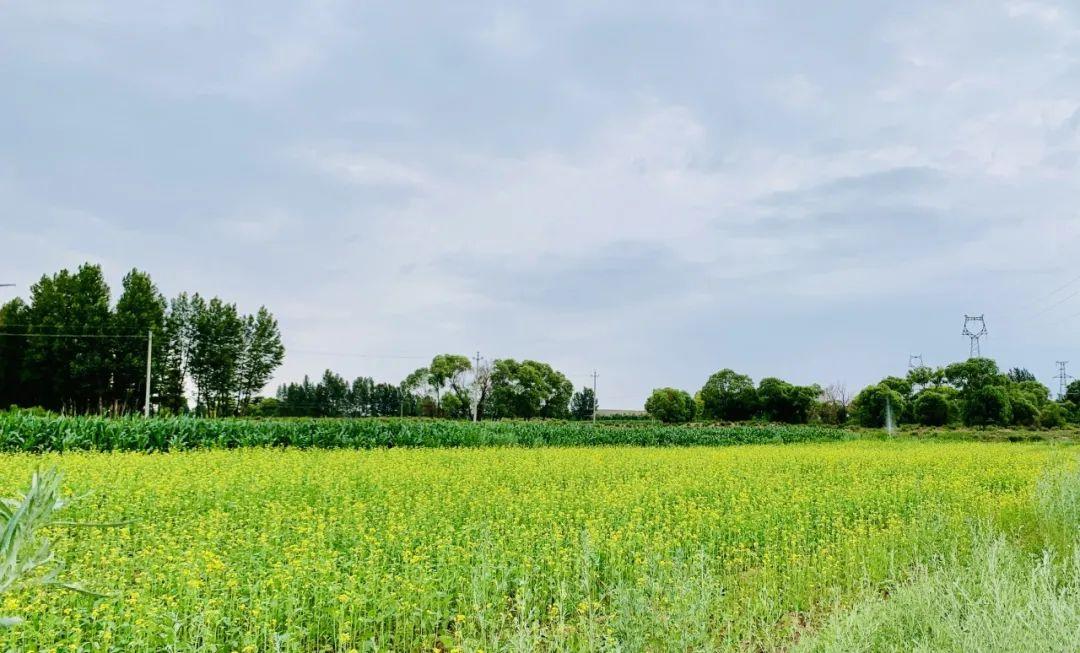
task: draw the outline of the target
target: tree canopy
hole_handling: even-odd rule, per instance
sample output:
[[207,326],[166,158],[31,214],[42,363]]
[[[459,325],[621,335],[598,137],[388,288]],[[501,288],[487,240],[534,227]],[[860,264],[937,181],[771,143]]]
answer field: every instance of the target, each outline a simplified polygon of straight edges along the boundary
[[242,315],[234,304],[183,293],[168,303],[146,272],[132,269],[123,279],[120,294],[114,306],[100,266],[84,264],[73,273],[67,270],[44,276],[31,287],[29,303],[17,298],[0,307],[0,326],[8,335],[0,339],[0,405],[38,406],[65,412],[120,414],[144,410],[148,342],[151,338],[151,405],[174,414],[187,409],[186,390],[189,383],[196,388],[196,409],[209,414],[230,415],[243,411],[283,361],[284,351],[276,321],[264,306],[253,316]]
[[700,392],[703,409],[703,416],[710,419],[734,421],[751,419],[759,410],[759,400],[758,393],[751,378],[729,369],[724,369],[709,377]]
[[684,423],[693,420],[695,416],[696,406],[692,397],[685,391],[669,387],[655,389],[646,402],[645,408],[650,416],[664,423]]
[[569,416],[569,404],[574,386],[562,373],[555,370],[548,364],[531,360],[517,361],[513,359],[503,359],[494,361],[491,378],[491,414],[496,417],[537,418],[563,418]]

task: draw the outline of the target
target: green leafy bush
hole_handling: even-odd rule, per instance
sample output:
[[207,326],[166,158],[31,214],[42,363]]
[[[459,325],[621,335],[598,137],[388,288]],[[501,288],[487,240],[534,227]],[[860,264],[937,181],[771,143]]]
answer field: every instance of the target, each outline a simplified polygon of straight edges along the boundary
[[1067,422],[1067,410],[1061,405],[1057,403],[1048,403],[1041,409],[1038,419],[1039,426],[1046,428],[1061,428],[1065,426]]
[[904,411],[905,405],[902,395],[885,384],[881,384],[864,388],[855,398],[852,405],[852,414],[855,420],[859,425],[867,427],[881,427],[885,425],[887,407],[891,406],[894,417],[897,421]]
[[696,412],[696,405],[693,398],[687,392],[673,388],[663,388],[654,390],[644,406],[649,415],[665,423],[684,423],[692,421]]
[[925,391],[918,395],[914,403],[914,414],[916,421],[920,424],[928,426],[942,426],[950,422],[953,410],[951,401],[943,392]]
[[1006,425],[1012,422],[1012,407],[1006,389],[1000,386],[985,386],[971,393],[969,398],[965,405],[965,423],[976,426],[997,425]]

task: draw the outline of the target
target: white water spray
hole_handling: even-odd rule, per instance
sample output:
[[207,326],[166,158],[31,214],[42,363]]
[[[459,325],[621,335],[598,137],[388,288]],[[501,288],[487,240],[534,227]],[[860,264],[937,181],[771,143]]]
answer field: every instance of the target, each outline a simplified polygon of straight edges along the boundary
[[885,427],[888,435],[893,436],[895,427],[894,420],[890,397],[886,396],[885,419]]

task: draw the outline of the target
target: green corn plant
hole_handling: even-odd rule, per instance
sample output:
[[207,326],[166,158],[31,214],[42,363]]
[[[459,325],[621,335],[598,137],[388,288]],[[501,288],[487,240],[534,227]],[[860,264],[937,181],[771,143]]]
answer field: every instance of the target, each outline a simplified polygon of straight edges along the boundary
[[691,425],[665,426],[648,422],[601,424],[548,420],[471,422],[409,418],[347,418],[215,419],[184,417],[149,419],[38,415],[17,411],[0,413],[0,451],[39,452],[85,450],[108,451],[162,451],[198,448],[274,447],[329,448],[539,446],[631,445],[636,446],[712,446],[757,443],[782,443],[836,441],[848,438],[850,433],[838,428],[813,425]]
[[[33,586],[50,586],[96,596],[108,596],[85,589],[82,585],[60,578],[65,566],[54,554],[51,541],[40,532],[47,526],[113,526],[122,524],[69,522],[57,519],[55,515],[71,504],[71,499],[63,497],[61,492],[62,474],[53,468],[33,473],[28,491],[17,497],[0,499],[0,594],[21,590]],[[0,617],[0,627],[9,627],[21,622],[17,617]]]

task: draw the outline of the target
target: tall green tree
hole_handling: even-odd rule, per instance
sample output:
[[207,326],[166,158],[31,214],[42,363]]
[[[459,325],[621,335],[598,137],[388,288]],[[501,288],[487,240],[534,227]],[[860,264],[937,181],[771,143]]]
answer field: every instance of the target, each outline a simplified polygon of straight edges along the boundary
[[501,418],[563,418],[569,415],[569,403],[573,390],[573,385],[564,375],[545,363],[529,360],[519,362],[512,359],[502,359],[493,362],[491,378],[491,404],[493,416]]
[[960,391],[965,396],[970,393],[987,386],[1005,386],[1008,382],[1008,377],[1000,373],[999,369],[995,361],[987,358],[973,358],[965,361],[952,364],[945,368],[944,373],[946,380]]
[[31,306],[29,315],[32,333],[40,336],[28,339],[24,379],[37,403],[47,408],[77,412],[103,411],[108,403],[111,371],[111,352],[106,339],[97,336],[111,334],[110,292],[99,265],[84,264],[73,274],[65,269],[52,276],[44,276],[31,287]]
[[451,407],[452,417],[461,417],[462,404],[460,395],[464,389],[463,377],[466,372],[472,369],[471,363],[467,356],[448,354],[435,355],[428,369],[428,383],[434,393],[437,408],[442,412],[442,392],[448,386],[454,394],[455,398]]
[[766,378],[761,380],[758,387],[757,394],[762,416],[769,421],[788,423],[807,423],[821,392],[820,386],[797,386],[777,378]]
[[578,392],[574,393],[570,405],[570,413],[573,418],[577,420],[586,420],[591,419],[598,406],[595,393],[591,388],[584,387]]
[[200,407],[210,416],[232,415],[236,409],[235,399],[239,385],[240,364],[244,350],[244,321],[234,304],[228,304],[216,297],[205,303],[197,294],[192,300],[193,339],[189,365],[190,374],[197,389]]
[[239,363],[238,378],[238,402],[240,410],[244,411],[254,396],[263,389],[275,370],[281,365],[285,352],[277,322],[265,307],[260,307],[255,315],[244,317],[242,352]]
[[316,415],[326,417],[343,417],[349,413],[349,384],[345,378],[327,369],[324,373],[320,382],[316,385],[314,395]]
[[[466,373],[472,370],[472,365],[467,356],[448,354],[441,354],[435,356],[429,366],[420,368],[411,373],[403,382],[402,389],[411,393],[421,392],[430,400],[433,416],[444,416],[454,418],[463,418],[469,416],[471,400],[465,378]],[[450,400],[444,407],[444,399]]]
[[291,417],[301,417],[318,416],[319,407],[316,400],[316,387],[305,374],[302,382],[285,384],[279,387],[276,394],[279,404],[278,408],[280,416]]
[[0,337],[0,410],[12,405],[27,405],[30,395],[23,379],[25,368],[24,361],[27,349],[28,338],[18,336],[28,332],[31,318],[29,306],[20,298],[16,298],[0,307],[0,333],[14,334]]
[[758,393],[751,378],[737,373],[730,369],[724,369],[709,377],[700,392],[703,408],[703,416],[709,419],[736,421],[751,419],[759,409]]
[[185,292],[170,301],[164,324],[164,329],[161,378],[156,391],[158,404],[173,414],[182,414],[187,408],[185,393],[185,387],[188,376],[188,367],[193,340],[193,322],[192,301]]
[[166,301],[146,273],[133,269],[123,278],[122,291],[112,316],[112,332],[119,337],[112,340],[112,395],[116,412],[126,412],[140,408],[145,401],[147,341],[140,337],[129,337],[153,333],[153,341],[151,379],[152,388],[160,384],[165,366],[162,356],[165,351],[164,325],[165,321]]

